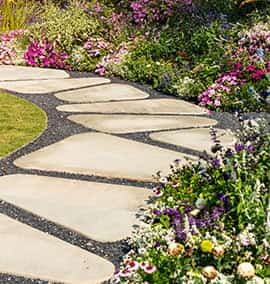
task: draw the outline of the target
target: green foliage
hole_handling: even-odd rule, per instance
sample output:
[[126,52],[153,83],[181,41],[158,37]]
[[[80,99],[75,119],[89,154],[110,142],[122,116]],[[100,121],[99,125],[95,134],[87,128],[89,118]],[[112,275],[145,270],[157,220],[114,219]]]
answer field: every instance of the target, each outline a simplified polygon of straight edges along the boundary
[[[213,157],[206,159],[201,159],[196,163],[191,163],[181,167],[178,161],[171,165],[171,173],[166,177],[159,177],[161,184],[152,191],[156,196],[151,199],[149,209],[144,210],[144,220],[146,224],[136,231],[130,241],[133,250],[127,255],[118,275],[119,282],[127,284],[147,282],[151,284],[162,283],[199,283],[232,284],[269,283],[270,237],[269,209],[270,203],[270,194],[269,190],[270,180],[270,137],[263,122],[251,120],[243,123],[238,136],[238,140],[233,149],[226,149],[217,143],[213,148]],[[138,268],[132,270],[130,264],[139,263],[141,268],[146,261],[151,269],[147,270]],[[217,138],[217,134],[212,131],[212,138]],[[253,272],[246,269],[247,265],[252,268]],[[211,276],[207,272],[211,271]]]
[[38,12],[38,5],[35,1],[13,0],[4,0],[0,1],[0,33],[10,31],[12,30],[23,29],[29,24],[29,20]]
[[44,8],[40,16],[41,23],[36,24],[30,28],[31,35],[34,39],[38,40],[42,40],[45,38],[52,42],[57,41],[62,47],[64,51],[71,53],[74,47],[82,45],[87,38],[93,34],[98,34],[100,30],[99,24],[97,20],[91,17],[85,12],[83,8],[79,7],[74,4],[69,5],[68,9],[63,9],[53,4],[49,4],[44,6]]

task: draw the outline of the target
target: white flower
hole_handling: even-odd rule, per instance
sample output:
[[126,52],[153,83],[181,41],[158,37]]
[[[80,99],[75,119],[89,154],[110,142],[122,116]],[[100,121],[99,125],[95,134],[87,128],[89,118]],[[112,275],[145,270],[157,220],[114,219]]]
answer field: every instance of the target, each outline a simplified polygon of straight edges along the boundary
[[242,262],[244,263],[239,264],[237,270],[238,275],[244,278],[251,278],[255,276],[255,270],[252,264],[247,262]]
[[217,277],[218,273],[216,269],[214,268],[216,267],[211,266],[208,266],[204,267],[202,271],[202,275],[208,279],[215,279]]
[[160,187],[154,187],[152,190],[153,194],[157,197],[161,197],[163,194],[163,192]]
[[265,281],[261,278],[256,276],[246,282],[246,284],[265,284]]
[[199,209],[201,210],[205,208],[206,204],[206,203],[205,199],[201,198],[198,198],[195,203],[195,206]]
[[164,184],[167,183],[167,178],[165,177],[161,177],[159,180],[159,182]]

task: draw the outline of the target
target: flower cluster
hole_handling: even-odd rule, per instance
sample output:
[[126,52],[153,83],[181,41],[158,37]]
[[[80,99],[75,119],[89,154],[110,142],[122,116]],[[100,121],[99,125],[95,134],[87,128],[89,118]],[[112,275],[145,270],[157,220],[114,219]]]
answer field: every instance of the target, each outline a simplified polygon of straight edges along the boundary
[[41,41],[32,41],[24,54],[24,58],[27,65],[28,65],[36,67],[44,67],[60,69],[70,69],[70,67],[68,63],[67,64],[68,56],[66,53],[62,52],[58,46],[57,42],[50,43],[49,41],[45,40]]
[[100,62],[96,65],[96,69],[95,72],[102,76],[104,76],[105,75],[107,70],[106,68],[111,64],[120,64],[123,57],[125,55],[128,53],[128,48],[126,43],[121,43],[117,49],[114,52],[103,57]]
[[101,55],[104,51],[110,50],[111,46],[111,45],[105,42],[103,38],[94,38],[90,37],[84,45],[84,49],[86,49],[91,57],[97,57]]
[[[212,140],[216,142],[213,156],[201,159],[198,163],[191,163],[183,167],[179,167],[179,161],[175,161],[171,166],[171,173],[166,177],[159,176],[160,185],[154,188],[149,207],[142,213],[141,218],[145,224],[137,230],[129,241],[132,249],[125,258],[120,270],[115,276],[111,283],[150,283],[157,284],[182,283],[186,284],[191,283],[233,284],[237,283],[256,284],[270,283],[270,228],[268,224],[270,205],[270,178],[266,174],[270,168],[269,160],[270,137],[265,130],[264,122],[259,121],[243,121],[239,139],[234,148],[223,148],[218,140],[216,131],[211,130]],[[149,271],[141,268],[141,263],[147,263]]]
[[180,7],[190,5],[192,4],[192,0],[161,0],[157,1],[149,0],[135,0],[130,3],[130,7],[132,11],[132,15],[133,19],[136,24],[141,24],[147,22],[162,22],[168,17],[172,16]]
[[24,30],[14,30],[16,31],[11,31],[0,35],[0,63],[5,64],[14,64],[14,59],[15,61],[18,56],[18,52],[16,48],[16,39],[20,36],[24,34],[25,34],[26,31]]

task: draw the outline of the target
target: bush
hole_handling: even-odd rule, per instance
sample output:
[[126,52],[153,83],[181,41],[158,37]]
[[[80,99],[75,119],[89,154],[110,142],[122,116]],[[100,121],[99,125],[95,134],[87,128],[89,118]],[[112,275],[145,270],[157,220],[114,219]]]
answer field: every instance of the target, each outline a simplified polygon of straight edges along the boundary
[[34,1],[14,0],[15,1],[5,0],[1,0],[0,3],[0,33],[5,32],[11,31],[12,30],[25,29],[26,27],[33,19],[35,15],[38,11],[38,4]]
[[83,7],[79,7],[74,4],[69,5],[66,9],[59,7],[53,4],[48,4],[50,5],[45,5],[43,10],[40,16],[40,22],[42,23],[37,23],[30,28],[30,33],[32,38],[39,41],[45,39],[51,42],[57,41],[61,47],[65,52],[71,53],[74,47],[78,46],[82,46],[87,39],[93,34],[99,34],[100,28],[98,21],[87,14]]
[[270,194],[269,190],[270,182],[270,137],[262,121],[244,121],[243,128],[239,134],[239,139],[233,149],[226,149],[222,147],[217,139],[217,131],[211,130],[212,138],[216,143],[213,147],[214,156],[180,168],[178,160],[171,165],[171,174],[166,177],[159,177],[160,185],[153,189],[154,196],[150,201],[149,208],[145,210],[142,216],[145,224],[136,231],[130,241],[132,250],[125,258],[120,270],[112,281],[123,283],[152,283],[156,284],[189,283],[225,283],[229,284],[250,283],[270,283],[270,212]]

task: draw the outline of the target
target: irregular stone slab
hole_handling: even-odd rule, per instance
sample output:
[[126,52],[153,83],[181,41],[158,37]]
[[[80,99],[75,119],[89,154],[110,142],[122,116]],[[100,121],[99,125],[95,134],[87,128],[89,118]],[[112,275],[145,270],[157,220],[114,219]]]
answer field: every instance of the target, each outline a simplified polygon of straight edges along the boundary
[[70,284],[97,284],[109,279],[113,275],[114,268],[111,263],[102,258],[65,242],[12,219],[4,215],[0,214],[0,247],[1,251],[0,264],[0,272],[5,273],[13,274],[26,277],[43,279],[44,280]]
[[94,129],[99,131],[111,133],[130,133],[142,131],[151,131],[167,129],[185,128],[194,127],[198,127],[209,126],[217,124],[217,121],[203,117],[183,116],[161,116],[139,115],[104,115],[85,114],[81,115],[74,115],[67,117],[72,121],[80,124],[88,128]]
[[44,68],[37,68],[21,66],[0,65],[0,81],[9,81],[22,80],[51,79],[69,78],[70,77],[68,73],[67,72],[63,70],[59,70]]
[[119,113],[142,114],[204,114],[207,112],[198,106],[189,103],[182,100],[172,99],[149,99],[145,100],[122,102],[110,102],[104,103],[82,104],[74,104],[58,106],[57,109],[61,111],[70,112],[77,112],[112,113]]
[[136,88],[129,85],[122,84],[118,84],[114,83],[116,84],[111,84],[99,86],[96,86],[79,90],[75,90],[66,92],[63,92],[56,94],[56,97],[64,101],[80,103],[91,102],[115,101],[124,100],[141,99],[149,97],[148,94]]
[[136,217],[139,208],[144,205],[144,201],[149,197],[149,190],[144,188],[108,184],[49,177],[29,175],[12,175],[0,177],[0,198],[17,206],[65,226],[82,234],[92,239],[103,242],[112,242],[120,240],[130,236],[133,229],[133,225],[139,223]]
[[[154,140],[171,144],[188,148],[199,151],[206,151],[210,153],[213,145],[210,134],[210,129],[206,128],[196,128],[198,129],[181,130],[164,132],[154,133],[150,134],[150,137]],[[219,129],[217,136],[218,138],[224,146],[231,146],[234,142],[234,138],[232,134],[228,131],[223,130]]]
[[19,93],[28,94],[44,94],[73,89],[96,85],[97,84],[107,83],[111,81],[105,78],[94,77],[96,78],[79,78],[61,79],[43,80],[21,81],[16,81],[0,82],[0,88]]
[[76,135],[70,137],[32,153],[22,157],[15,161],[16,166],[28,169],[36,169],[50,171],[65,172],[79,174],[103,176],[110,178],[125,178],[127,179],[153,181],[153,176],[159,170],[166,174],[169,172],[169,164],[176,159],[180,159],[185,156],[192,157],[184,154],[164,149],[154,146],[110,135],[99,133],[84,133]]

